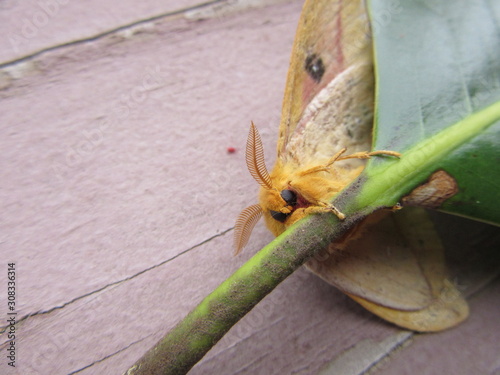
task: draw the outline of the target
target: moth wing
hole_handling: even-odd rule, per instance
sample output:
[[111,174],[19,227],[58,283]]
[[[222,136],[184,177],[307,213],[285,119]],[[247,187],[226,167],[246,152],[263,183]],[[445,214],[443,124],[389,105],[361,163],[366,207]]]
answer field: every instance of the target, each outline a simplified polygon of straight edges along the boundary
[[454,285],[449,279],[445,264],[443,247],[432,223],[423,209],[405,209],[400,212],[387,216],[378,223],[369,227],[360,237],[348,243],[346,248],[337,256],[330,256],[325,261],[313,260],[307,263],[308,268],[330,283],[337,287],[370,311],[384,319],[404,328],[419,331],[439,331],[456,325],[468,317],[468,305]]
[[294,43],[284,99],[280,127],[280,133],[277,148],[278,156],[284,163],[307,164],[312,161],[316,163],[329,159],[337,151],[344,147],[348,147],[350,152],[370,150],[374,94],[374,83],[370,27],[363,0],[344,1],[340,0],[319,1],[307,0],[303,8]]

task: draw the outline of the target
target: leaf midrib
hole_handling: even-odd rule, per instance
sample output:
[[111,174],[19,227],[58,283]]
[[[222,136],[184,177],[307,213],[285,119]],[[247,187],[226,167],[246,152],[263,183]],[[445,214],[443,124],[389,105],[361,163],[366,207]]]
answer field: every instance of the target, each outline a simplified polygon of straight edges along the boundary
[[431,168],[441,159],[500,120],[500,100],[457,122],[429,138],[421,141],[405,152],[400,160],[377,165],[369,164],[363,173],[368,177],[364,187],[356,199],[356,206],[360,208],[384,206],[391,206],[397,203],[401,197],[422,180],[419,176],[424,172],[432,173]]

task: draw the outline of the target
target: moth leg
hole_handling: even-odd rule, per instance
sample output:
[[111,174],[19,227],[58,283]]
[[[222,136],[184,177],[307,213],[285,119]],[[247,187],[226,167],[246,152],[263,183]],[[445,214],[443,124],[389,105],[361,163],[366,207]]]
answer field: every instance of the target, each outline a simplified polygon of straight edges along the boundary
[[398,201],[398,203],[390,208],[389,209],[393,212],[399,211],[399,210],[403,209],[403,206]]
[[324,171],[329,171],[330,168],[333,163],[338,160],[344,159],[339,157],[348,149],[344,148],[338,152],[324,165],[313,167],[299,173],[299,176],[303,176],[309,174]]
[[401,154],[397,152],[393,151],[385,150],[377,150],[379,151],[366,152],[368,151],[363,152],[359,152],[349,155],[341,157],[340,157],[336,160],[343,160],[356,158],[359,159],[368,159],[372,157],[370,156],[378,156],[380,155],[393,156],[398,158],[401,157]]
[[374,156],[384,155],[387,156],[401,157],[400,153],[393,151],[385,150],[381,150],[369,152],[367,151],[363,152],[359,152],[345,156],[341,156],[346,152],[346,148],[343,148],[332,157],[327,163],[323,165],[310,168],[299,173],[298,175],[302,176],[313,173],[325,171],[329,171],[331,166],[337,161],[349,159],[368,159]]
[[335,214],[339,219],[340,220],[344,220],[346,216],[341,212],[334,206],[330,204],[319,201],[316,206],[310,206],[304,209],[304,213],[307,215],[308,214],[321,213],[330,212]]
[[287,221],[287,226],[291,225],[303,218],[311,214],[324,213],[333,213],[341,220],[345,220],[345,215],[338,210],[337,208],[332,205],[330,205],[323,203],[320,205],[310,206],[306,208],[300,208],[295,210]]

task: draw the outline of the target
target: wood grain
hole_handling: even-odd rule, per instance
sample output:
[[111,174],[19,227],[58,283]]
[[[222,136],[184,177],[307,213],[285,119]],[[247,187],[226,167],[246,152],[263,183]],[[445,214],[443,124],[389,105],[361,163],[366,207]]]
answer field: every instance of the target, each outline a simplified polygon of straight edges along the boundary
[[[118,8],[105,1],[84,6],[69,1],[30,44],[15,54],[2,47],[0,76],[1,222],[1,285],[5,285],[7,261],[16,261],[18,269],[18,343],[18,367],[12,372],[0,358],[0,372],[10,374],[118,374],[124,371],[218,284],[272,238],[260,223],[256,228],[250,244],[239,257],[232,257],[232,226],[241,209],[256,202],[257,187],[245,168],[244,147],[251,119],[261,130],[268,166],[273,162],[286,73],[301,1],[285,1],[270,6],[251,0],[248,9],[199,20],[183,13],[113,32],[115,27],[197,4],[191,0],[171,2],[148,1],[135,8],[124,3]],[[354,348],[370,347],[367,368],[389,357],[395,346],[376,344],[392,342],[403,336],[399,330],[373,316],[328,285],[302,269],[290,277],[232,329],[194,369],[190,374],[314,374],[332,362],[348,366],[341,374],[359,373],[359,366],[342,356]],[[455,349],[467,344],[469,356],[454,356],[453,369],[470,368],[474,360],[481,369],[498,369],[497,349],[492,340],[480,339],[493,333],[498,302],[494,297],[498,286],[480,272],[473,279],[482,281],[472,303],[472,319],[451,332],[405,339],[406,344],[380,373],[410,373],[409,364],[415,364],[423,374],[443,373]],[[0,30],[5,36],[19,27],[9,20],[32,11],[35,2],[4,3]],[[50,47],[98,33],[104,34],[94,39],[57,48]],[[40,50],[44,52],[16,63],[8,62]],[[440,346],[440,356],[428,356],[428,352]],[[3,336],[0,349],[5,349],[7,340]],[[227,147],[236,147],[236,153],[227,153]],[[470,334],[479,338],[469,344]],[[6,316],[3,301],[0,310]]]

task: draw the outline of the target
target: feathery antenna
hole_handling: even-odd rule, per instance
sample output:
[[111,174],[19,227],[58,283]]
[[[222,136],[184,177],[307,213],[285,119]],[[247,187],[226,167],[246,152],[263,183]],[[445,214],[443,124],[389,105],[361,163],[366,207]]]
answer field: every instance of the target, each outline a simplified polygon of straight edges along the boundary
[[249,171],[252,176],[260,185],[269,190],[273,189],[271,179],[266,167],[264,159],[264,155],[262,141],[257,129],[252,121],[246,146],[246,163]]
[[254,227],[260,218],[263,212],[261,207],[258,203],[254,205],[250,206],[243,210],[238,217],[236,222],[234,236],[234,248],[235,250],[234,255],[237,255],[244,247],[247,243]]

